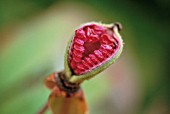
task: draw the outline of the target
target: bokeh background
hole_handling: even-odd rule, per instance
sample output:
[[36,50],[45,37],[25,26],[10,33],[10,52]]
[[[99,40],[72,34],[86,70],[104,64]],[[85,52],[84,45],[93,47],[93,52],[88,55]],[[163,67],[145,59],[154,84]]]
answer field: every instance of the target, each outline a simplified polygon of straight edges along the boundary
[[[44,78],[54,71],[62,70],[64,66],[64,54],[68,39],[72,36],[76,27],[83,23],[91,21],[99,21],[105,23],[111,23],[118,22],[122,23],[123,27],[121,34],[125,43],[123,53],[117,61],[106,70],[94,78],[85,82],[82,86],[85,92],[90,114],[170,114],[170,84],[169,50],[170,40],[169,36],[170,32],[170,0],[105,0],[101,1],[97,0],[85,0],[81,1],[77,0],[70,1],[66,0],[2,0],[0,2],[0,114],[33,114],[38,111],[46,101],[50,92],[43,84]],[[48,110],[45,114],[49,114]]]

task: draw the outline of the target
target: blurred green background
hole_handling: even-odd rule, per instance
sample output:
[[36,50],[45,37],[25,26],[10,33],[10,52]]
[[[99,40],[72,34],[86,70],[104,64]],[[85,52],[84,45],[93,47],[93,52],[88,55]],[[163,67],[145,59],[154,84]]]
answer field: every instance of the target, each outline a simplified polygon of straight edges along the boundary
[[[170,114],[170,87],[169,50],[170,40],[169,36],[170,30],[170,0],[105,0],[101,1],[97,0],[85,0],[81,1],[77,0],[70,1],[66,0],[2,0],[0,2],[0,114],[33,114],[38,111],[46,101],[50,92],[43,84],[44,78],[54,71],[62,70],[64,66],[64,61],[63,59],[67,42],[74,32],[77,26],[83,23],[91,21],[99,21],[105,23],[111,23],[118,22],[122,23],[123,27],[121,34],[125,43],[123,53],[119,59],[105,71],[89,81],[84,82],[82,86],[84,90],[89,108],[90,114]],[[48,110],[46,114],[50,114]]]

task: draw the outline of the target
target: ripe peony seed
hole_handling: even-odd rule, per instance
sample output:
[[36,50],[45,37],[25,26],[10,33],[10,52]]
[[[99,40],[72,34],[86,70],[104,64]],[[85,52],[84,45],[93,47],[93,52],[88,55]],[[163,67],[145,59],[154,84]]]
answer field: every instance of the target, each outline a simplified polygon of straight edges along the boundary
[[72,60],[70,64],[73,69],[77,68],[76,67],[76,63],[73,61]]
[[74,56],[73,57],[73,61],[78,62],[76,63],[81,62],[81,58]]
[[82,63],[86,69],[89,69],[90,67],[87,63],[87,61],[86,63],[83,59],[82,62]]
[[74,48],[75,50],[83,52],[85,50],[83,46],[80,46],[76,44],[74,44]]
[[96,56],[96,57],[100,59],[100,61],[104,59],[104,57],[102,53],[98,50],[95,50],[94,53]]
[[85,37],[85,32],[83,30],[79,29],[77,30],[76,31],[76,35],[75,33],[76,37],[77,37],[81,39],[84,39]]
[[78,63],[77,68],[81,70],[85,70],[84,66],[82,65],[84,64],[79,64]]
[[113,51],[113,48],[111,46],[104,44],[102,44],[101,47],[102,49],[110,51]]
[[90,66],[93,66],[94,65],[90,58],[89,57],[85,57],[84,59],[86,63]]
[[84,41],[80,39],[76,39],[75,42],[76,44],[83,45],[84,43]]
[[89,54],[90,59],[96,64],[100,62],[95,56],[94,54]]

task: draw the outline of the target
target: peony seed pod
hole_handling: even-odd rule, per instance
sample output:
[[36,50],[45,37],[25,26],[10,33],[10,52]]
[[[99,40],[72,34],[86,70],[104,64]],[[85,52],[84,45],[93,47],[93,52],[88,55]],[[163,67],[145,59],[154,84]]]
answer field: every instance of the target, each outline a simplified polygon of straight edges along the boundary
[[119,33],[120,28],[121,30],[121,25],[117,23],[113,24],[104,24],[93,22],[89,23],[87,23],[81,26],[76,30],[75,31],[74,36],[70,40],[67,47],[65,55],[65,74],[68,80],[69,81],[73,83],[81,83],[81,82],[94,76],[102,71],[112,64],[119,56],[121,54],[123,47],[123,42],[121,37]]

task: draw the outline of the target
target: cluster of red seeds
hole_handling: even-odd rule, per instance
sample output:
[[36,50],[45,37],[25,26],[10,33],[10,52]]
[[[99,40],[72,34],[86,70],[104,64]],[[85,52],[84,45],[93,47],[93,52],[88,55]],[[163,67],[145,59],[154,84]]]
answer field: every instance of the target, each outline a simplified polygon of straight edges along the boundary
[[82,27],[75,31],[75,33],[70,49],[71,49],[69,53],[69,64],[71,68],[72,71],[76,74],[81,74],[86,72],[96,67],[112,55],[117,48],[118,42],[116,39],[115,35],[112,30],[109,29],[95,24],[89,24],[91,25],[86,25]]

